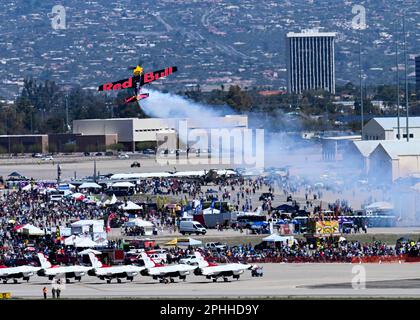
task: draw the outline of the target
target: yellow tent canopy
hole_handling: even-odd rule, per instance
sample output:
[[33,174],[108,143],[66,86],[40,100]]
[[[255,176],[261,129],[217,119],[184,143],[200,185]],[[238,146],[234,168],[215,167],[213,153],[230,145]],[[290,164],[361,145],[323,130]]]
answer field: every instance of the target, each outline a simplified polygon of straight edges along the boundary
[[202,243],[201,241],[193,239],[194,238],[175,238],[171,240],[168,242],[164,244],[167,245],[171,245],[175,246],[179,245],[186,246],[192,246],[201,245]]

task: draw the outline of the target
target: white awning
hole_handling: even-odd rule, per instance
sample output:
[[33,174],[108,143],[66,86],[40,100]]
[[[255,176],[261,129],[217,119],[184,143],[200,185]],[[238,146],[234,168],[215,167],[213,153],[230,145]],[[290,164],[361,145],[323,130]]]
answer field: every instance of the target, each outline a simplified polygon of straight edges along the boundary
[[132,183],[128,182],[117,182],[113,184],[112,187],[127,188],[134,187],[136,186]]
[[141,210],[142,208],[142,207],[138,205],[131,201],[128,201],[126,205],[121,205],[120,208],[125,211],[136,210]]
[[22,229],[23,229],[23,233],[26,234],[36,236],[41,236],[45,235],[45,231],[37,227],[30,224],[26,224]]
[[86,182],[82,184],[79,187],[79,189],[91,189],[89,188],[98,189],[103,187],[97,184],[98,183],[90,182]]

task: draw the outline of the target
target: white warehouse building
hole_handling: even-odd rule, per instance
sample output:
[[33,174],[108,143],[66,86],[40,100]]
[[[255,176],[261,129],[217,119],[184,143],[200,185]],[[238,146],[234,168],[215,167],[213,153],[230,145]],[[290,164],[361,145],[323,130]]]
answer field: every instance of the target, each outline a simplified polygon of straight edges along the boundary
[[215,128],[240,129],[244,129],[248,128],[248,117],[243,115],[228,115],[221,117],[216,117],[200,119],[178,118],[122,118],[100,119],[95,119],[73,120],[73,134],[95,135],[117,134],[118,143],[124,144],[125,149],[135,151],[137,143],[145,143],[157,148],[166,148],[175,149],[180,148],[182,143],[179,138],[179,135],[184,134],[179,132],[185,128],[188,133],[194,129],[201,129],[205,131]]
[[[375,117],[370,120],[364,125],[363,130],[363,140],[398,140],[398,117]],[[420,139],[420,117],[409,117],[409,139]],[[401,139],[407,139],[406,124],[406,117],[400,117],[400,129]]]

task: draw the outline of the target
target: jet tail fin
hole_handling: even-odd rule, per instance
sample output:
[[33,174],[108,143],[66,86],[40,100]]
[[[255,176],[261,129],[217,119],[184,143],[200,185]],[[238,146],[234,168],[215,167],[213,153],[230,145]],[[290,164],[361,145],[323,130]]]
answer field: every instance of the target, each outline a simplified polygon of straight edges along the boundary
[[47,269],[52,267],[52,265],[49,261],[44,255],[43,253],[38,253],[38,257],[40,261],[41,266],[43,269]]
[[156,266],[156,265],[152,259],[144,252],[143,253],[142,251],[141,256],[144,262],[146,268],[152,268]]
[[102,264],[96,256],[91,252],[87,255],[89,255],[90,261],[92,265],[92,267],[97,268],[101,268],[103,265]]
[[198,261],[198,264],[200,268],[209,266],[209,264],[204,258],[200,252],[197,251],[194,253]]

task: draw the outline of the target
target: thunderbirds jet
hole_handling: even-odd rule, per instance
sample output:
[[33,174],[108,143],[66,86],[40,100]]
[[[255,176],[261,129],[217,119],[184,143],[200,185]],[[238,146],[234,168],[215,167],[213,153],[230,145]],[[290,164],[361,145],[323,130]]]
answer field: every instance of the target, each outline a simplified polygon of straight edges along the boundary
[[125,278],[130,281],[133,281],[133,278],[146,268],[144,267],[140,267],[132,265],[111,266],[103,265],[95,255],[91,252],[89,256],[93,269],[87,272],[91,276],[96,276],[102,280],[107,280],[107,283],[111,283],[112,279],[116,278],[118,283],[121,283],[121,279]]
[[82,276],[84,276],[88,271],[92,269],[92,267],[80,266],[81,265],[68,266],[64,266],[52,265],[48,260],[42,253],[37,253],[41,264],[41,269],[37,272],[38,276],[48,277],[50,281],[51,280],[58,276],[65,276],[67,284],[70,282],[70,278],[74,278],[76,280],[80,281]]
[[22,280],[26,280],[28,283],[31,276],[32,276],[41,269],[40,267],[36,267],[28,265],[23,265],[25,266],[11,267],[0,266],[0,279],[4,281],[2,282],[6,284],[9,279],[13,279],[13,282],[16,283],[18,282],[18,279],[22,278]]
[[180,279],[185,281],[188,274],[197,268],[197,266],[183,265],[184,264],[170,265],[168,266],[157,264],[144,252],[142,252],[141,256],[145,264],[146,269],[141,272],[142,275],[147,276],[152,276],[155,280],[159,279],[161,283],[174,282],[174,277],[178,277]]
[[228,281],[228,277],[232,277],[235,279],[239,279],[240,275],[246,270],[252,268],[252,266],[247,264],[235,263],[228,264],[218,265],[214,263],[210,263],[202,256],[200,252],[196,251],[195,253],[198,263],[198,268],[194,272],[195,275],[199,275],[206,276],[207,279],[213,279],[213,282],[216,282],[218,278],[223,278],[226,283]]

